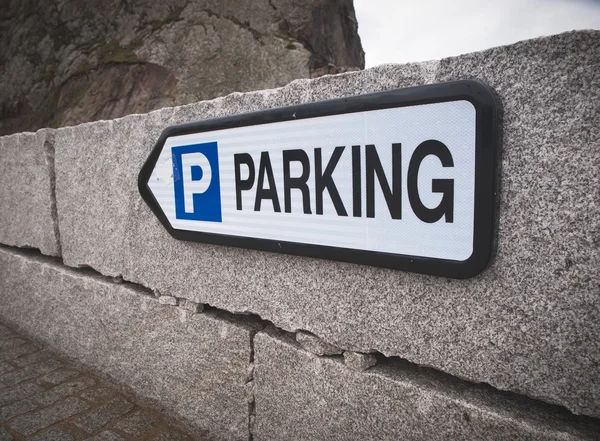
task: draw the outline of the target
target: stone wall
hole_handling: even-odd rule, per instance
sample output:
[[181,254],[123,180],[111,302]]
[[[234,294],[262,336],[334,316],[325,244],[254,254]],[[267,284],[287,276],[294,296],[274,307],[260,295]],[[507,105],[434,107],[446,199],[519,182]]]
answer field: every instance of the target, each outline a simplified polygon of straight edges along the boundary
[[[595,439],[600,431],[600,285],[599,124],[597,106],[600,96],[597,68],[600,58],[600,32],[582,30],[433,62],[382,66],[366,71],[293,82],[284,88],[241,94],[119,119],[1,138],[0,162],[8,172],[0,191],[0,242],[11,246],[0,248],[0,320],[16,327],[161,406],[195,430],[223,439],[466,439]],[[454,280],[323,260],[173,240],[139,197],[136,176],[162,130],[169,125],[287,105],[457,79],[477,79],[495,89],[503,109],[498,201],[497,247],[491,267],[470,280]],[[12,188],[30,181],[35,185],[30,192]],[[33,247],[55,259],[14,247]]]

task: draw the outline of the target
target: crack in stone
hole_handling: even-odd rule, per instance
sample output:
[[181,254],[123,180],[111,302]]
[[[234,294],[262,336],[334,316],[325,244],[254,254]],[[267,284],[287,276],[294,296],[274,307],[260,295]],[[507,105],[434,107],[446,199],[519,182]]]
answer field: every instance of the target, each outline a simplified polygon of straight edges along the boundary
[[[546,413],[556,413],[575,420],[585,422],[597,423],[600,419],[589,416],[577,415],[565,407],[558,404],[549,403],[536,398],[509,391],[500,390],[487,383],[477,383],[460,378],[432,367],[419,365],[398,356],[388,356],[376,351],[369,351],[377,360],[377,366],[382,367],[386,365],[409,372],[416,372],[429,378],[433,381],[460,388],[468,387],[479,391],[483,390],[497,398],[501,397],[505,400],[520,403]],[[253,427],[256,414],[256,404],[254,390],[254,375],[255,351],[254,342],[256,334],[263,331],[268,327],[273,327],[280,335],[286,335],[298,345],[299,349],[303,350],[296,341],[295,333],[280,328],[256,314],[233,313],[207,304],[202,304],[203,310],[197,314],[205,314],[217,317],[235,323],[249,325],[254,327],[250,334],[247,384],[251,392],[248,398],[248,441],[253,441]],[[104,275],[90,267],[78,268],[65,265],[61,257],[56,257],[44,255],[36,248],[25,249],[4,244],[0,244],[0,248],[21,256],[28,257],[37,261],[55,265],[84,277],[90,277],[108,283],[114,283],[114,277]],[[124,284],[142,295],[154,297],[158,301],[151,289],[137,283],[122,280]],[[312,354],[317,357],[332,359],[344,363],[343,355],[329,356]],[[174,307],[184,309],[182,306],[162,305],[166,307]],[[179,305],[182,298],[176,298]]]
[[45,135],[44,144],[44,151],[45,159],[48,165],[50,185],[51,197],[50,205],[52,221],[53,221],[53,229],[56,245],[56,251],[59,256],[62,256],[62,251],[58,218],[56,191],[55,157],[55,148],[54,146],[55,134],[54,130],[48,130]]
[[262,45],[265,43],[262,40],[263,34],[250,26],[249,22],[245,22],[245,23],[241,21],[235,17],[227,15],[220,14],[210,9],[207,8],[202,10],[203,12],[207,13],[209,17],[215,17],[229,21],[239,27],[248,31],[253,35],[254,39]]
[[250,351],[248,373],[248,383],[251,383],[251,394],[248,400],[248,441],[253,441],[254,437],[254,423],[256,412],[256,399],[254,385],[254,360],[255,354],[254,341],[257,331],[250,332]]

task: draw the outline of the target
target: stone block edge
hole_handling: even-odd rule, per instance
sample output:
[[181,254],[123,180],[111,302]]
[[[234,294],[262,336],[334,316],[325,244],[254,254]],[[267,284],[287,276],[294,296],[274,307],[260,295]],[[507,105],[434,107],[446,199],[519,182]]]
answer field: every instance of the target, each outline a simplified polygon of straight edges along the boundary
[[[470,406],[475,406],[501,418],[518,420],[543,430],[565,430],[578,436],[584,434],[586,438],[592,439],[591,434],[600,432],[600,419],[587,416],[575,415],[567,409],[559,405],[549,404],[515,393],[502,391],[485,384],[478,384],[463,380],[432,368],[420,366],[398,357],[387,357],[379,353],[371,354],[377,360],[377,364],[359,372],[349,364],[343,367],[354,375],[373,375],[389,381],[409,383],[436,395]],[[283,330],[254,314],[236,314],[204,304],[204,311],[196,313],[212,320],[217,324],[222,323],[239,326],[250,332],[250,342],[251,356],[249,362],[248,386],[250,419],[254,416],[255,396],[254,371],[258,362],[255,358],[256,347],[260,346],[262,339],[271,339],[296,351],[302,352],[306,357],[324,360],[344,366],[344,354],[318,355],[306,349],[296,338],[296,334]],[[34,251],[0,245],[0,252],[21,260],[23,264],[34,262],[47,266],[60,274],[82,280],[90,279],[98,283],[108,285],[123,283],[131,295],[141,295],[150,297],[159,304],[159,297],[149,289],[137,284],[126,282],[105,276],[89,268],[74,268],[63,265],[60,258],[46,256]],[[95,374],[114,385],[127,394],[136,395],[132,390],[115,379],[94,371]],[[175,305],[162,304],[161,307],[176,308],[184,314],[191,314],[184,304]],[[53,348],[63,357],[77,365],[78,361],[60,348]],[[160,403],[152,399],[145,399],[146,404],[160,407]],[[40,341],[16,325],[16,327],[35,341]]]
[[[363,375],[377,377],[382,380],[409,385],[454,403],[465,408],[476,408],[496,419],[515,422],[521,425],[529,427],[540,433],[553,433],[559,436],[565,433],[582,440],[595,440],[600,430],[600,419],[588,416],[574,414],[562,406],[550,404],[511,392],[500,391],[485,383],[473,383],[429,367],[422,367],[397,357],[387,357],[377,353],[378,364],[363,371],[358,371],[344,362],[344,355],[318,355],[306,349],[296,339],[294,334],[271,325],[257,333],[254,339],[255,352],[259,354],[255,360],[255,369],[260,370],[260,346],[264,343],[274,343],[301,352],[306,360],[320,360],[335,364],[348,370],[349,375]],[[260,390],[260,385],[256,388]]]

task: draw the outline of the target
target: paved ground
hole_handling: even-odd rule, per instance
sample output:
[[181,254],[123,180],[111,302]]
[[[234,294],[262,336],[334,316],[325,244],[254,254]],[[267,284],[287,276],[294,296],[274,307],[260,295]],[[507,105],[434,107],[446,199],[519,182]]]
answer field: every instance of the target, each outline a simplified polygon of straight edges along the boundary
[[157,441],[187,441],[198,440],[173,427],[167,418],[155,410],[140,406],[94,376],[77,368],[10,329],[0,324],[0,441],[24,440],[39,441],[77,441],[81,440],[100,441],[144,440]]

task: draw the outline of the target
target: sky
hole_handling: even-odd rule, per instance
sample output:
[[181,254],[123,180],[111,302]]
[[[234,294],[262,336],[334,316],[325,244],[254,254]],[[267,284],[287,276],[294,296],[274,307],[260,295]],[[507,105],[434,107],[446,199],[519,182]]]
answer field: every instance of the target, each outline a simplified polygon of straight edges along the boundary
[[385,63],[399,63],[430,60],[472,52],[536,37],[551,35],[575,29],[600,29],[600,0],[406,0],[354,0],[360,35],[366,55],[366,68]]

